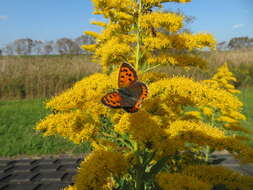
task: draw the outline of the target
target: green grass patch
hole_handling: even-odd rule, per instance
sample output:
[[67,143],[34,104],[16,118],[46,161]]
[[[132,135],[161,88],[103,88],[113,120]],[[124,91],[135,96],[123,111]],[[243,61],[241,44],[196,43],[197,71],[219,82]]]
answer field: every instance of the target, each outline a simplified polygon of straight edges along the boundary
[[89,150],[89,146],[87,144],[77,145],[74,144],[60,136],[55,136],[45,137],[37,131],[34,130],[34,127],[37,122],[48,114],[48,111],[44,107],[43,103],[45,99],[37,99],[35,100],[26,100],[4,101],[0,101],[0,156],[7,157],[11,156],[24,155],[36,155],[65,154],[78,154],[87,152]]
[[[91,149],[88,144],[76,145],[60,136],[53,136],[45,137],[39,132],[34,130],[35,125],[38,121],[46,116],[50,112],[46,110],[43,103],[46,99],[36,99],[34,100],[26,100],[4,101],[0,101],[0,156],[5,157],[21,155],[31,155],[35,156],[57,154],[79,154],[87,152]],[[253,88],[243,89],[239,96],[240,100],[244,103],[244,108],[243,113],[247,116],[248,120],[243,122],[243,126],[252,131],[253,134]],[[248,143],[253,147],[253,138],[251,135],[251,139]]]
[[252,132],[252,134],[248,136],[252,139],[248,142],[253,148],[253,88],[252,87],[250,88],[246,88],[241,90],[241,95],[240,93],[239,98],[244,104],[243,114],[247,117],[247,120],[242,122],[243,126],[244,126],[249,130]]

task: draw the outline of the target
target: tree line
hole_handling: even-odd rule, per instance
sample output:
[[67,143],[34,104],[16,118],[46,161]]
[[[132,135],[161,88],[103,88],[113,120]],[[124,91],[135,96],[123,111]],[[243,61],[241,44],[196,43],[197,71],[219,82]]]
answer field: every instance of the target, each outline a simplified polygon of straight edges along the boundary
[[66,38],[68,37],[61,38],[55,41],[47,41],[35,40],[28,38],[24,38],[18,39],[8,44],[0,50],[0,55],[45,55],[66,54],[79,54],[88,53],[80,47],[81,45],[94,43],[94,39],[90,36],[86,35],[82,35],[74,39]]
[[236,37],[232,38],[228,41],[224,41],[219,43],[218,44],[217,46],[219,50],[236,50],[246,48],[253,48],[253,38],[252,38],[245,36],[246,37],[242,36],[244,37]]
[[[0,49],[0,55],[50,55],[61,54],[59,55],[66,54],[79,54],[88,53],[80,47],[81,45],[94,43],[94,38],[85,34],[74,39],[66,38],[68,37],[61,38],[55,41],[49,41],[33,40],[29,38],[24,38],[18,39],[8,44],[2,49]],[[247,37],[233,37],[229,41],[225,41],[218,43],[218,50],[235,50],[245,48],[253,48],[253,38]]]

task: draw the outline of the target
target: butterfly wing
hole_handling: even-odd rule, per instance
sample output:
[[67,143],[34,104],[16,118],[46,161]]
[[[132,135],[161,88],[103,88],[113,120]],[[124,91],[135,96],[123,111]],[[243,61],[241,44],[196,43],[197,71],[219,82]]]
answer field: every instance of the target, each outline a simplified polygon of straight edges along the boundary
[[123,63],[120,68],[118,80],[118,84],[119,88],[118,92],[114,92],[106,94],[101,100],[102,103],[107,106],[111,108],[122,108],[126,111],[130,113],[132,113],[137,112],[143,100],[147,97],[148,93],[148,89],[146,85],[146,84],[143,83],[138,81],[138,77],[136,72],[134,68],[129,64],[127,63]]
[[[134,98],[136,98],[136,101],[134,105],[130,107],[123,107],[124,110],[130,113],[134,113],[138,111],[140,107],[142,102],[148,95],[148,88],[146,84],[141,82],[135,82],[137,83],[133,85],[131,89],[131,85],[128,89],[132,91],[133,92],[129,92],[132,93]],[[123,100],[124,102],[124,99]]]
[[101,102],[105,105],[111,108],[121,108],[122,96],[117,92],[113,92],[106,94],[103,98],[102,96]]
[[137,81],[138,79],[138,78],[137,74],[135,70],[131,65],[127,63],[123,63],[120,68],[119,72],[118,81],[118,87],[121,88],[125,88],[131,85]]

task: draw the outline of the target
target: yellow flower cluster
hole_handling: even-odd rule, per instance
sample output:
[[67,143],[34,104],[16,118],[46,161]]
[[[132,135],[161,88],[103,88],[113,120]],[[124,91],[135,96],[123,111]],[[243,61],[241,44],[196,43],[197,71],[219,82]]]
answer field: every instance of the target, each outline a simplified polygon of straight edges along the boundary
[[121,41],[121,38],[114,37],[104,43],[103,46],[102,46],[96,50],[96,56],[101,58],[101,63],[103,67],[104,71],[105,70],[109,67],[109,64],[117,64],[127,60],[131,55],[131,46]]
[[189,166],[184,169],[183,174],[195,178],[204,182],[207,183],[214,185],[219,185],[223,184],[227,186],[225,187],[230,190],[242,189],[245,190],[252,190],[253,188],[253,177],[248,176],[244,176],[234,171],[227,168],[221,167],[223,166],[194,165],[193,166]]
[[164,48],[172,48],[180,50],[185,49],[192,51],[193,50],[197,48],[200,49],[208,47],[215,50],[216,42],[213,38],[212,35],[203,33],[195,34],[184,33],[172,35],[169,36],[165,34],[158,32],[160,33],[157,33],[156,37],[147,37],[143,39],[144,46],[150,50],[152,50]]
[[211,189],[211,185],[198,179],[195,177],[185,175],[177,173],[172,173],[174,174],[163,172],[161,172],[156,176],[156,180],[161,188],[164,190],[186,190],[209,190]]
[[83,49],[91,52],[95,52],[97,47],[97,44],[89,44],[87,45],[82,45],[81,48],[83,48]]
[[144,3],[157,6],[158,5],[160,5],[162,3],[173,2],[184,3],[191,2],[191,0],[143,0]]
[[159,81],[159,80],[168,78],[168,74],[166,73],[160,72],[148,71],[150,72],[146,72],[143,74],[140,73],[139,75],[140,81],[144,81],[145,83],[149,85],[150,84],[154,82]]
[[[195,34],[195,35],[187,33],[176,34],[183,26],[183,16],[175,13],[149,12],[145,13],[145,9],[154,6],[160,7],[161,3],[172,2],[188,2],[188,0],[150,0],[142,1],[143,7],[140,15],[138,10],[139,6],[138,2],[131,0],[93,0],[95,8],[97,14],[103,14],[105,18],[109,19],[108,23],[102,22],[94,22],[92,23],[103,27],[102,34],[88,31],[86,34],[96,38],[96,44],[92,45],[84,45],[81,47],[94,53],[95,58],[101,58],[101,63],[105,72],[109,71],[108,67],[112,64],[116,65],[122,61],[133,62],[136,60],[136,42],[140,43],[140,48],[143,53],[142,58],[142,63],[147,62],[150,66],[153,64],[167,64],[167,63],[179,66],[193,66],[197,65],[201,67],[205,64],[204,60],[196,56],[178,55],[172,55],[165,53],[161,55],[162,50],[174,50],[179,51],[183,49],[186,50],[191,51],[195,49],[209,48],[214,49],[216,42],[210,34]],[[172,34],[169,35],[162,32],[161,27]],[[137,34],[139,30],[139,38],[137,41]]]
[[183,142],[184,146],[184,142],[188,142],[193,143],[200,146],[208,145],[216,150],[229,150],[231,154],[241,162],[244,163],[249,163],[253,162],[253,149],[244,144],[240,142],[240,139],[233,137],[225,135],[224,131],[220,129],[214,127],[201,122],[187,121],[183,121],[177,120],[169,125],[165,132],[173,142]]
[[77,190],[76,186],[74,185],[70,185],[68,186],[61,190]]
[[[198,150],[208,146],[216,151],[225,149],[242,162],[253,162],[253,149],[240,142],[242,138],[228,135],[220,126],[230,124],[230,128],[241,130],[238,121],[246,118],[240,113],[242,104],[234,94],[234,89],[227,82],[235,80],[231,74],[225,66],[213,77],[212,82],[197,82],[185,77],[177,77],[169,78],[165,73],[146,72],[152,69],[152,65],[168,64],[180,66],[195,66],[204,67],[206,61],[194,55],[194,51],[206,48],[215,49],[216,42],[210,34],[200,33],[201,34],[178,33],[183,26],[183,17],[177,14],[145,11],[150,8],[158,7],[167,2],[187,2],[191,0],[144,0],[140,1],[128,0],[93,0],[96,14],[103,14],[110,22],[92,22],[94,24],[105,28],[101,33],[89,32],[85,33],[96,38],[96,44],[82,46],[88,50],[93,51],[96,58],[100,58],[104,71],[112,71],[123,62],[129,62],[136,66],[139,79],[147,84],[150,92],[137,113],[130,114],[121,109],[112,109],[105,106],[101,103],[101,98],[107,93],[114,91],[118,88],[118,70],[109,75],[98,73],[85,78],[60,95],[55,97],[45,105],[54,112],[37,124],[36,129],[42,131],[46,135],[59,134],[75,143],[90,142],[94,150],[87,156],[78,169],[78,174],[74,177],[75,185],[67,187],[64,190],[106,190],[125,187],[132,189],[136,187],[144,190],[147,181],[155,179],[162,189],[188,190],[211,190],[213,184],[217,185],[223,181],[229,187],[242,187],[248,190],[250,178],[240,176],[219,168],[196,166],[188,167],[182,171],[188,159],[190,164],[197,163],[203,157]],[[182,173],[166,173],[170,169],[164,166],[173,162],[172,167],[178,167],[172,171]],[[186,149],[194,152],[186,157]],[[215,117],[219,125],[210,121]],[[221,171],[222,177],[218,178],[217,171]],[[146,73],[140,74],[140,69]],[[170,33],[163,32],[162,28]],[[151,35],[150,30],[154,30]],[[181,163],[181,167],[176,166]],[[182,49],[184,54],[180,53]]]
[[182,27],[183,23],[183,16],[179,15],[175,13],[170,13],[152,12],[154,13],[146,14],[142,15],[140,18],[141,22],[140,24],[141,28],[145,29],[146,30],[150,29],[150,27],[153,27],[157,29],[164,28],[168,30],[166,31],[172,32],[176,32]]
[[[222,89],[234,96],[235,93],[239,93],[240,91],[235,89],[235,87],[231,84],[228,82],[235,81],[237,80],[229,70],[227,65],[226,63],[219,68],[218,67],[218,71],[211,79],[202,81],[202,83],[211,87],[211,88],[218,89]],[[242,120],[246,120],[246,117],[241,113],[241,108],[242,106],[238,107],[233,108],[235,109],[230,109],[222,110],[222,112],[217,116],[212,118],[213,122],[215,122],[214,121],[223,123],[223,126],[227,129],[229,129],[235,131],[243,131],[248,133],[249,131],[240,126],[240,121]],[[210,107],[203,106],[205,107],[201,107],[201,109],[204,114],[205,115],[209,117],[214,116],[213,114],[216,107],[212,107],[212,105],[208,106]]]
[[100,21],[91,21],[90,23],[94,25],[96,25],[102,27],[106,27],[107,25],[107,23]]
[[119,34],[123,31],[127,31],[130,30],[128,25],[124,22],[119,22],[117,23],[109,23],[105,29],[104,29],[102,34],[103,38],[108,40],[109,39],[114,36],[115,38],[115,33],[119,33],[116,37],[119,38],[121,42],[129,43],[133,43],[136,42],[136,38],[135,35],[131,34],[125,35],[127,34]]
[[116,177],[117,176],[118,177],[122,175],[126,172],[128,167],[128,163],[124,156],[120,153],[118,152],[114,152],[106,151],[99,149],[101,150],[96,150],[94,151],[86,157],[84,161],[81,162],[80,167],[79,169],[78,167],[78,173],[74,178],[75,184],[77,189],[80,190],[88,190],[92,189],[95,190],[112,189],[113,184],[112,177],[112,176]]
[[210,47],[211,49],[215,49],[216,45],[216,42],[211,34],[204,33],[194,34],[194,35],[187,33],[183,33],[178,35],[173,39],[173,44],[174,44],[176,49],[187,49],[192,50],[193,48],[197,48],[202,49],[200,48]]
[[157,97],[156,101],[156,105],[160,105],[149,108],[152,110],[160,110],[166,108],[161,108],[161,105],[165,104],[168,110],[172,109],[175,111],[183,111],[177,109],[172,106],[176,105],[195,106],[195,107],[207,105],[211,105],[215,107],[222,112],[226,110],[233,110],[241,108],[242,104],[238,99],[238,98],[233,96],[229,93],[223,90],[212,89],[208,86],[192,80],[188,78],[180,77],[174,77],[170,79],[166,79],[155,82],[149,85],[150,91],[150,96],[152,99],[147,99],[146,104],[145,102],[145,107],[149,107],[149,104],[153,102],[152,98]]
[[101,39],[102,39],[102,38],[101,34],[97,33],[98,32],[89,31],[85,31],[84,34],[87,35],[91,36],[98,40]]
[[225,64],[218,68],[218,70],[216,74],[209,80],[206,80],[202,82],[206,83],[213,86],[211,87],[215,87],[223,89],[233,94],[238,93],[240,93],[240,91],[235,89],[235,87],[231,84],[229,83],[232,81],[236,82],[236,78],[233,75],[229,70],[227,63],[225,63]]
[[95,13],[104,14],[105,18],[106,17],[112,16],[110,14],[110,10],[123,11],[131,13],[137,7],[137,3],[135,1],[131,0],[92,0],[96,11]]
[[[166,135],[161,127],[162,123],[162,122],[159,117],[153,115],[143,110],[139,110],[136,114],[128,114],[126,113],[122,115],[119,121],[114,127],[115,131],[119,133],[124,134],[126,133],[129,134],[131,139],[135,141],[144,148],[147,147],[157,150],[166,151],[161,149],[163,148],[162,147],[168,146],[168,140],[164,139],[165,135]],[[174,153],[174,148],[169,146],[170,148],[170,153]],[[167,154],[169,154],[167,151]]]
[[203,68],[207,65],[207,61],[195,55],[171,55],[168,53],[164,53],[157,55],[151,54],[147,59],[147,63],[151,65],[160,64],[166,65],[167,64],[184,67],[192,66],[196,66],[202,68]]
[[78,111],[73,111],[68,113],[64,113],[52,114],[48,116],[37,124],[36,129],[36,130],[40,130],[44,132],[43,134],[46,136],[52,135],[59,134],[65,138],[67,138],[73,142],[77,144],[81,143],[82,142],[91,140],[96,134],[98,131],[96,124],[97,125],[85,112],[82,113],[81,111],[77,110]]
[[55,97],[46,104],[47,108],[49,108],[61,111],[73,109],[85,109],[88,107],[84,104],[87,104],[99,102],[102,95],[109,88],[116,88],[117,81],[112,80],[109,76],[104,74],[98,73],[85,77],[85,78],[78,82],[71,88],[67,90],[58,96]]
[[[229,93],[223,90],[210,88],[210,87],[183,77],[176,77],[168,79],[165,74],[145,73],[140,77],[149,83],[150,93],[149,97],[145,101],[140,111],[134,114],[130,114],[126,113],[121,110],[114,110],[106,107],[100,103],[101,97],[111,90],[117,88],[117,78],[118,72],[114,72],[110,76],[103,74],[96,74],[89,76],[77,83],[70,89],[48,102],[47,107],[57,112],[48,116],[37,124],[36,130],[44,131],[44,135],[49,135],[60,134],[76,143],[80,143],[86,141],[93,141],[99,133],[101,125],[100,120],[100,114],[112,119],[115,131],[122,134],[129,133],[131,138],[146,147],[148,143],[153,150],[161,150],[162,154],[173,154],[175,150],[185,142],[190,141],[189,134],[195,139],[194,143],[201,145],[208,143],[209,141],[202,140],[209,134],[208,138],[212,140],[209,145],[215,147],[219,147],[219,149],[226,148],[224,142],[222,147],[217,146],[218,139],[224,136],[223,132],[198,122],[198,115],[194,114],[196,112],[184,112],[184,106],[199,106],[210,105],[221,111],[238,109],[241,105],[240,101]],[[186,139],[179,139],[173,136],[182,132],[186,133]],[[193,117],[197,118],[196,123],[190,121]],[[196,135],[193,134],[205,134],[204,136]],[[174,138],[166,138],[169,136]],[[239,147],[235,150],[238,151]]]
[[[100,74],[98,73],[85,78],[75,84],[73,88],[69,89],[60,95],[55,97],[46,104],[47,108],[55,111],[56,113],[48,115],[47,117],[39,122],[36,127],[36,130],[44,131],[44,135],[49,135],[60,134],[76,143],[80,143],[94,138],[99,130],[100,117],[99,113],[103,115],[110,115],[110,110],[100,103],[101,97],[106,93],[108,89],[112,89],[117,87],[117,81],[104,74]],[[112,78],[114,79],[116,78],[115,73]]]
[[225,148],[229,145],[226,144],[226,140],[231,138],[232,137],[227,137],[222,130],[213,127],[201,122],[187,121],[183,121],[177,120],[169,125],[167,129],[165,129],[165,133],[171,138],[173,139],[177,139],[180,141],[185,142],[189,142],[197,144],[201,146],[205,145],[209,145],[210,147],[214,147],[215,149],[220,150],[227,149]]

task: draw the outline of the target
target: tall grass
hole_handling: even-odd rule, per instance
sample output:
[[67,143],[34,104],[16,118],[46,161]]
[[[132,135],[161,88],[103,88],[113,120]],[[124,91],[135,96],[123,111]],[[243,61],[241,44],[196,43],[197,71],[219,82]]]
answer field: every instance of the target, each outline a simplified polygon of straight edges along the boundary
[[99,71],[99,66],[96,64],[94,64],[89,56],[79,55],[62,55],[60,56],[0,56],[0,99],[6,99],[29,98],[48,97],[57,94],[73,85],[77,81],[86,76],[92,73]]
[[205,52],[201,52],[199,55],[203,58],[208,62],[207,69],[191,68],[186,69],[170,66],[166,66],[156,69],[160,71],[168,73],[170,76],[177,75],[190,77],[196,80],[202,80],[210,78],[213,74],[217,72],[217,68],[219,67],[226,62],[228,63],[230,69],[238,80],[235,84],[238,87],[246,87],[253,86],[253,49],[240,49],[242,50],[226,51],[219,51]]
[[[0,99],[34,98],[47,97],[53,96],[72,86],[75,82],[92,73],[100,71],[100,65],[93,63],[91,57],[83,55],[59,55],[55,56],[0,56]],[[177,75],[183,75],[197,80],[201,80],[209,78],[216,72],[218,67],[228,61],[230,68],[239,81],[236,83],[237,87],[246,86],[253,86],[253,49],[243,49],[245,50],[229,51],[203,52],[199,54],[209,62],[208,69],[204,70],[201,70],[197,68],[190,68],[188,71],[181,68],[176,68],[169,66],[158,68],[158,70],[168,73],[170,76]]]
[[230,51],[215,51],[207,54],[206,56],[207,58],[212,64],[219,65],[223,64],[225,62],[236,65],[247,64],[253,64],[253,48],[248,48],[250,49],[242,49]]

